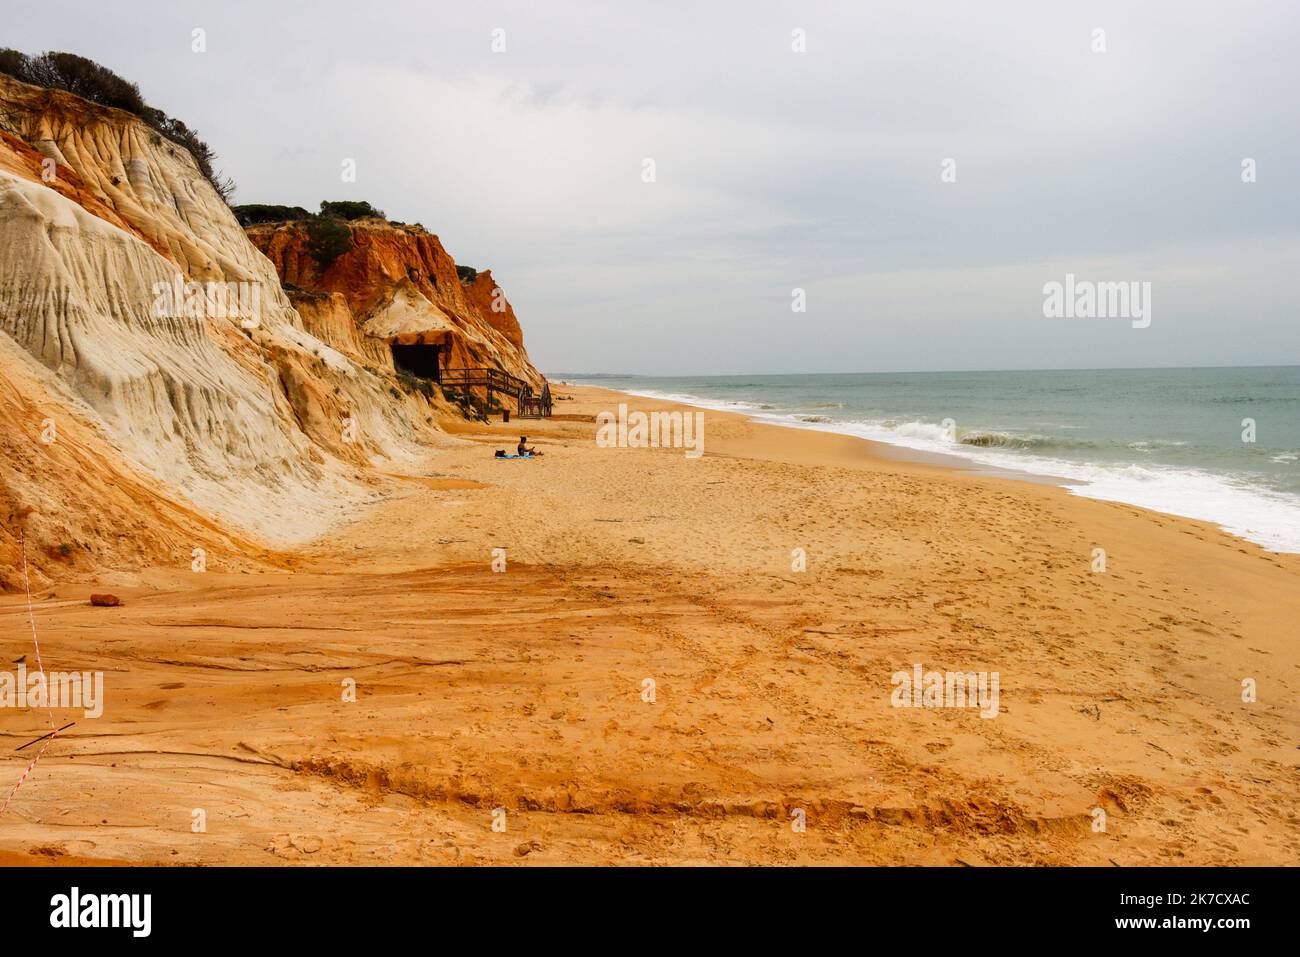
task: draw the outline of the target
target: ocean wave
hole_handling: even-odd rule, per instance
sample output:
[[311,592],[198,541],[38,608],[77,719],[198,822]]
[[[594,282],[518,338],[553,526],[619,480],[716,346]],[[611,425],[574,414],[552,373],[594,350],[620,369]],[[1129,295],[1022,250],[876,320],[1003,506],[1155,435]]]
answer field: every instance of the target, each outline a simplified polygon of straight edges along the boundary
[[1170,447],[1179,447],[1188,445],[1187,441],[1176,440],[1172,440],[1150,439],[1152,440],[1141,440],[1129,443],[1126,447],[1144,449]]
[[1042,449],[1096,449],[1105,445],[1096,441],[1029,433],[1021,433],[984,429],[960,429],[924,421],[903,421],[885,419],[876,421],[845,422],[846,425],[881,429],[902,438],[917,439],[938,443],[950,447],[954,444],[978,448],[1025,450]]
[[1084,450],[1105,448],[1107,444],[1091,440],[1046,435],[1034,433],[1020,433],[983,429],[954,429],[938,424],[921,421],[897,422],[886,420],[876,424],[903,437],[924,439],[950,445],[954,444],[976,448],[1019,450]]
[[1081,444],[1076,442],[1067,442],[1040,435],[1023,435],[994,431],[978,431],[962,432],[958,431],[957,441],[964,445],[987,448],[1005,448],[1026,449],[1054,446],[1067,447]]
[[1231,396],[1215,396],[1201,400],[1208,404],[1247,405],[1256,405],[1276,403],[1290,404],[1298,401],[1294,395],[1235,395]]
[[1125,503],[1169,514],[1212,522],[1227,532],[1278,552],[1300,552],[1300,497],[1263,488],[1252,484],[1252,477],[1214,474],[1198,469],[1180,469],[1131,466],[1122,468],[1087,466],[1067,466],[1084,484],[1070,488],[1071,492],[1084,497]]
[[1072,494],[1101,500],[1116,501],[1172,515],[1211,522],[1230,533],[1277,552],[1300,552],[1300,496],[1260,486],[1258,476],[1149,464],[1121,464],[1074,460],[1059,457],[1070,450],[1101,445],[1048,438],[1034,445],[1031,437],[986,432],[973,434],[988,437],[974,443],[952,442],[943,428],[929,423],[910,423],[905,427],[885,428],[866,426],[832,429],[918,450],[958,455],[985,466],[1064,479],[1077,484],[1066,486]]
[[[795,412],[766,411],[753,404],[722,401],[691,395],[638,391],[633,394],[723,411],[738,411],[747,406],[755,420],[783,426],[849,435],[920,451],[961,456],[983,466],[1068,480],[1068,492],[1084,497],[1121,502],[1159,512],[1215,523],[1227,532],[1277,552],[1300,552],[1300,496],[1259,486],[1259,476],[1150,464],[1112,464],[1063,457],[1075,452],[1141,451],[1128,442],[1105,442],[983,429],[951,430],[940,424],[917,420],[805,421]],[[1295,461],[1295,451],[1276,454],[1273,460]],[[1156,443],[1181,444],[1170,440],[1147,440],[1152,448]]]

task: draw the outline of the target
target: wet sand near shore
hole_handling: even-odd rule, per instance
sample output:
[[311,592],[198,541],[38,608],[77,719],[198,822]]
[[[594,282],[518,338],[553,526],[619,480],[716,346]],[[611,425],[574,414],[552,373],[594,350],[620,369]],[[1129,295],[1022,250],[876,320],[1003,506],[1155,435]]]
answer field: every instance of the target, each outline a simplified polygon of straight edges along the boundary
[[[121,608],[89,607],[100,581],[59,585],[35,607],[46,669],[103,670],[106,708],[57,737],[0,820],[0,862],[235,864],[1295,864],[1300,848],[1295,812],[1300,693],[1300,556],[1272,554],[1202,523],[1069,495],[1063,488],[910,459],[855,438],[753,423],[738,415],[706,411],[705,455],[691,460],[678,449],[599,448],[593,439],[598,411],[681,407],[589,388],[561,387],[554,420],[452,425],[465,444],[439,452],[421,477],[393,476],[386,499],[293,556],[295,570],[245,574],[160,568],[109,576]],[[999,672],[998,717],[983,719],[976,708],[893,708],[891,676],[920,662],[925,669]],[[37,712],[0,708],[0,787],[6,795],[31,758],[12,749],[49,729]],[[22,600],[0,599],[0,649],[9,670],[32,649]],[[493,459],[524,431],[545,456],[531,461]],[[1106,572],[1092,572],[1094,548],[1106,549]],[[1241,700],[1245,678],[1255,679],[1258,701]],[[791,570],[794,549],[806,554],[806,571]]]

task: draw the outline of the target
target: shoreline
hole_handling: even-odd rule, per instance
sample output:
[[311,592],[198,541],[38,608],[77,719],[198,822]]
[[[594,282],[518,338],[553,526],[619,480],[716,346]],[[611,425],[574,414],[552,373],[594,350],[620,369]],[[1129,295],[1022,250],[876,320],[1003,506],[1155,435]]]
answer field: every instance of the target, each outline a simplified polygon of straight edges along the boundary
[[[1289,623],[1300,616],[1300,556],[1272,554],[1203,523],[1071,495],[1058,487],[889,458],[859,438],[752,422],[742,415],[708,410],[705,455],[689,460],[680,449],[599,448],[594,416],[624,400],[634,409],[685,407],[587,387],[561,387],[552,420],[447,424],[458,440],[430,454],[419,474],[393,476],[383,499],[295,554],[291,570],[155,568],[111,573],[120,608],[90,607],[98,582],[60,583],[35,608],[47,665],[105,671],[105,712],[59,736],[0,824],[0,857],[46,861],[199,864],[836,864],[1033,865],[1286,864],[1300,853],[1292,817],[1300,662]],[[892,676],[915,668],[1000,675],[996,717],[968,707],[895,707]],[[22,598],[0,600],[0,652],[15,661],[30,648]],[[39,734],[45,716],[0,708],[0,736],[19,744]],[[493,459],[523,433],[547,454],[533,461]],[[209,832],[191,836],[190,812],[205,807]],[[8,753],[0,768],[16,781],[24,755]],[[509,832],[492,831],[493,809],[508,809]],[[340,700],[340,679],[355,680],[357,702]],[[1257,701],[1242,701],[1242,678],[1257,681]],[[802,810],[807,832],[789,827]]]
[[[801,432],[822,432],[851,438],[866,444],[877,458],[926,465],[957,471],[970,472],[984,477],[997,478],[1063,487],[1086,484],[1080,480],[1038,473],[1023,469],[994,466],[954,453],[936,452],[888,442],[859,435],[846,431],[839,423],[801,423],[778,421],[775,416],[766,416],[760,411],[753,412],[701,404],[706,401],[703,397],[690,397],[672,398],[652,392],[645,393],[613,389],[607,390],[633,398],[669,402],[708,412],[744,416],[754,423]],[[605,389],[603,387],[580,384],[580,388]]]
[[[777,413],[758,408],[734,408],[736,402],[682,394],[671,394],[654,391],[639,392],[582,383],[580,387],[606,390],[641,399],[685,405],[704,411],[747,416],[755,422],[798,431],[817,431],[853,437],[871,445],[879,457],[926,463],[961,471],[970,471],[987,476],[1052,485],[1068,489],[1081,497],[1129,505],[1168,516],[1212,523],[1220,530],[1238,539],[1250,542],[1276,554],[1300,554],[1300,542],[1266,542],[1257,529],[1241,526],[1241,516],[1208,515],[1202,507],[1151,502],[1149,489],[1115,491],[1102,489],[1103,482],[1130,468],[1146,469],[1153,467],[1140,462],[1095,464],[1061,459],[1048,463],[1022,462],[998,463],[981,460],[979,448],[960,446],[960,451],[940,451],[864,435],[853,431],[853,424],[828,420],[824,422],[806,422],[790,420],[791,413]],[[1181,470],[1182,477],[1201,476],[1247,495],[1268,498],[1281,494],[1267,489],[1239,488],[1227,484],[1231,476],[1193,467]],[[1103,475],[1086,478],[1060,474],[1061,471],[1101,469]],[[1297,503],[1278,500],[1273,505],[1295,510],[1300,507]],[[1036,470],[1036,464],[1054,464],[1060,471]]]

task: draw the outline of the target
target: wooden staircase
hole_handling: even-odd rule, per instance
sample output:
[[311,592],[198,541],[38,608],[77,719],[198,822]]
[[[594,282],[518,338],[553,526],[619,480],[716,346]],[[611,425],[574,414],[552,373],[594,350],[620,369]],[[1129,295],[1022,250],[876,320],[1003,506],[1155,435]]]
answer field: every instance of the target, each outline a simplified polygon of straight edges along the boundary
[[548,417],[552,414],[553,406],[548,383],[544,383],[541,394],[535,394],[528,383],[499,369],[488,367],[474,368],[448,368],[441,371],[441,386],[463,389],[469,396],[473,388],[481,388],[485,391],[486,399],[482,409],[485,414],[489,410],[494,393],[503,393],[514,398],[516,405],[516,416],[520,418],[537,418]]

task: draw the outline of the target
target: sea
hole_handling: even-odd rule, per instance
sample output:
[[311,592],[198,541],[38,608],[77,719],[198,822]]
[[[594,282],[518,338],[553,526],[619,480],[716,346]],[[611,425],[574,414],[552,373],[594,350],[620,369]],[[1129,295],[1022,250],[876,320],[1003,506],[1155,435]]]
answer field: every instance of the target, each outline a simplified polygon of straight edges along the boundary
[[1062,479],[1071,493],[1213,522],[1228,532],[1277,552],[1300,552],[1300,366],[1273,367],[704,376],[674,377],[575,375],[554,378],[740,413],[774,425],[852,435],[917,451],[960,456],[987,467]]

